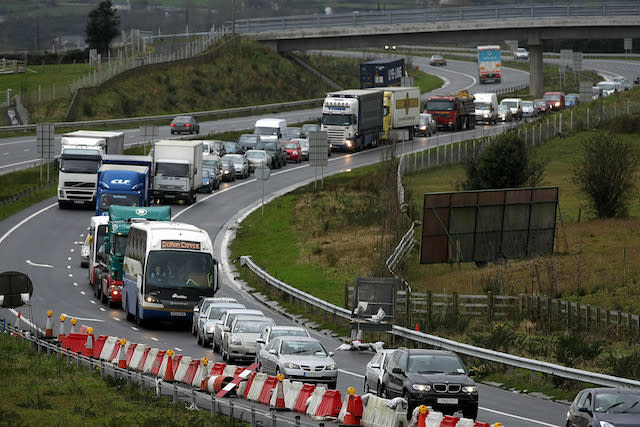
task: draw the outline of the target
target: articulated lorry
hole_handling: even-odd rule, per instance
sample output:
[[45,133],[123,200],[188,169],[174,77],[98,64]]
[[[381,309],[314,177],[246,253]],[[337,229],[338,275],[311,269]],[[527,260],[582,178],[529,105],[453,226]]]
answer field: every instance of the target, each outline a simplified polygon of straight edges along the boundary
[[476,123],[474,97],[466,90],[460,90],[454,95],[444,95],[430,96],[427,100],[425,107],[425,112],[431,114],[435,121],[438,129],[447,128],[456,131],[464,129],[474,129]]
[[494,45],[477,47],[478,59],[478,64],[479,82],[482,84],[492,81],[499,84],[501,80],[501,63],[500,46]]
[[420,115],[421,111],[420,96],[420,88],[416,87],[383,87],[384,93],[383,139],[397,141],[403,141],[412,139],[415,131],[415,127],[420,124]]
[[134,206],[148,206],[150,202],[150,195],[152,180],[153,161],[151,156],[105,155],[102,160],[102,165],[98,171],[98,177],[96,199],[96,215],[108,215],[108,209],[111,205]]
[[120,132],[85,131],[81,130],[61,135],[61,154],[56,160],[59,173],[57,197],[60,208],[64,208],[73,205],[86,205],[95,206],[96,201],[97,173],[102,161],[102,157],[106,154],[124,154],[124,133]]
[[177,140],[161,140],[155,142],[153,150],[154,176],[152,187],[152,198],[160,202],[183,200],[187,205],[196,202],[196,194],[203,184],[202,179],[203,149],[201,141]]
[[171,221],[171,210],[169,206],[144,207],[136,207],[112,205],[108,209],[109,221],[107,227],[107,232],[104,238],[104,244],[105,262],[100,265],[99,277],[94,281],[93,288],[94,295],[104,303],[110,305],[121,303],[122,297],[123,260],[130,227],[133,222],[146,220],[155,221]]
[[332,150],[352,151],[358,151],[362,149],[377,146],[382,136],[383,116],[383,91],[379,89],[353,89],[328,93],[325,98],[322,110],[322,130],[327,132]]
[[401,86],[402,78],[405,74],[405,67],[404,58],[398,59],[379,59],[366,62],[360,64],[360,89],[379,87]]

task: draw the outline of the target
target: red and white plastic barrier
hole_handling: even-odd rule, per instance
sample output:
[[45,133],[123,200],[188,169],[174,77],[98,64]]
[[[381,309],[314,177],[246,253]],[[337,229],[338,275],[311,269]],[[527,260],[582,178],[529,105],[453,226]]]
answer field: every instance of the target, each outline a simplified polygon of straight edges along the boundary
[[322,401],[322,397],[327,390],[327,388],[323,386],[316,386],[309,398],[307,402],[307,406],[306,415],[313,417],[316,413],[316,412]]
[[261,373],[257,373],[253,379],[251,386],[246,398],[247,400],[257,402],[262,390],[266,380],[267,380],[268,375]]

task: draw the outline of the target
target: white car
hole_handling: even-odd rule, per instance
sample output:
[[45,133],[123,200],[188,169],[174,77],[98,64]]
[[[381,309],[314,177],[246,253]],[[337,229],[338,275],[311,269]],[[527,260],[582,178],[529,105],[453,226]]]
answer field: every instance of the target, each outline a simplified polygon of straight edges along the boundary
[[394,349],[383,349],[377,352],[367,364],[365,368],[364,389],[364,393],[375,393],[379,395],[380,387],[386,366],[387,367],[390,356]]
[[601,97],[604,97],[609,96],[617,92],[618,90],[619,85],[615,82],[611,81],[600,81],[596,86],[596,87],[599,92]]
[[246,316],[265,317],[264,313],[260,310],[246,309],[229,309],[224,312],[220,318],[215,324],[213,337],[212,341],[213,345],[213,350],[217,351],[221,349],[224,338],[225,331],[224,326],[230,326],[234,318],[240,315]]
[[249,359],[254,360],[256,357],[256,341],[259,337],[261,333],[266,327],[275,325],[273,319],[264,317],[260,318],[253,316],[245,316],[239,315],[232,321],[231,325],[224,327],[225,333],[223,341],[221,353],[223,361],[232,362],[236,359]]
[[227,297],[206,297],[200,299],[200,300],[193,309],[194,314],[192,318],[192,327],[191,329],[192,335],[196,335],[196,330],[198,326],[200,320],[206,317],[207,309],[211,303],[237,303],[237,300],[235,298]]
[[529,52],[524,48],[517,48],[513,53],[514,60],[528,60],[529,56]]
[[196,336],[198,344],[207,347],[211,346],[213,339],[216,324],[224,313],[225,311],[233,309],[242,309],[246,308],[244,304],[229,302],[222,302],[220,303],[213,303],[208,306],[203,317],[199,321],[196,331]]
[[256,342],[258,352],[263,346],[268,345],[271,340],[277,337],[282,336],[295,336],[310,337],[309,332],[304,327],[296,326],[267,326],[262,332]]

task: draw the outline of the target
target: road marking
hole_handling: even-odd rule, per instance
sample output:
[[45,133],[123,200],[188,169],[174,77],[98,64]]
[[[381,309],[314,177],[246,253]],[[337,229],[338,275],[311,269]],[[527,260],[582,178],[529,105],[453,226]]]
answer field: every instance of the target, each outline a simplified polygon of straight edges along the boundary
[[180,351],[178,352],[182,352],[184,350],[182,348],[176,347],[175,346],[175,350]]
[[83,295],[86,295],[85,291],[81,291],[79,292]]
[[74,252],[74,251],[73,247],[71,250],[70,248],[70,252]]
[[73,284],[76,288],[78,285],[78,283],[77,282],[73,282]]
[[86,318],[78,317],[71,315],[67,313],[60,313],[63,315],[69,318],[75,318],[76,320],[96,322],[103,322],[105,321],[101,319],[91,318]]
[[67,269],[71,269],[71,266],[69,265],[68,264]]
[[41,264],[35,263],[30,260],[26,260],[26,263],[33,266],[38,267],[54,268],[54,266],[47,264]]
[[100,309],[102,312],[106,312],[106,309],[102,307],[100,307]]
[[357,378],[364,379],[364,375],[359,374],[352,372],[340,369],[338,369],[338,372],[346,374],[357,377]]
[[156,338],[154,338],[156,337],[151,337],[152,340],[157,342],[160,340]]
[[97,303],[92,299],[91,298],[90,303],[91,303],[95,305]]
[[30,160],[19,162],[9,164],[1,166],[0,165],[0,169],[5,168],[21,165],[29,163],[34,163],[39,161],[41,159],[33,159],[31,160]]
[[0,244],[2,244],[5,239],[10,235],[17,229],[30,220],[36,216],[53,207],[57,205],[57,203],[54,203],[34,213],[21,221],[13,227],[0,237]]
[[121,319],[115,317],[113,318],[112,319],[119,322],[121,321]]
[[72,259],[72,257],[68,257],[68,261],[71,261]]
[[[532,423],[549,427],[560,427],[560,426],[539,421],[528,418],[515,415],[495,410],[482,407],[479,407],[479,409],[489,412],[494,413],[499,415],[517,419]],[[505,425],[507,425],[506,422]]]
[[69,277],[73,277],[73,273],[72,275],[70,272]]

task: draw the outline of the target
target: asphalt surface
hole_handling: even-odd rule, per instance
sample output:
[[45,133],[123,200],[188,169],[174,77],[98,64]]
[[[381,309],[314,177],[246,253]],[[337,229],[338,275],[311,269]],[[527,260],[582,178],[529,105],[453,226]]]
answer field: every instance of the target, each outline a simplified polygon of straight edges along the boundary
[[[87,269],[80,268],[79,252],[92,212],[87,210],[59,210],[55,199],[48,199],[0,223],[0,271],[17,270],[28,274],[35,285],[31,311],[21,310],[24,317],[42,327],[45,323],[47,309],[53,309],[56,317],[62,313],[78,319],[79,323],[95,327],[96,333],[128,338],[127,340],[165,349],[173,348],[176,352],[197,358],[205,356],[220,362],[220,355],[199,346],[188,331],[164,325],[141,329],[126,320],[124,312],[101,305],[93,296],[87,282]],[[252,297],[233,276],[234,265],[227,258],[227,246],[237,219],[249,211],[260,206],[262,187],[253,178],[223,184],[221,189],[209,195],[199,195],[197,203],[187,208],[173,205],[172,209],[175,220],[191,223],[206,230],[215,240],[216,253],[226,266],[219,296],[233,296],[252,308],[260,308],[280,324],[293,323],[286,315],[272,311]],[[558,426],[564,424],[567,405],[480,384],[480,408],[478,420],[491,423],[500,422],[507,426]],[[351,385],[362,393],[364,366],[372,355],[366,352],[337,352],[335,358],[340,369],[338,389],[343,391]],[[424,64],[417,58],[413,62],[424,70],[446,77],[447,86],[443,90],[466,88],[475,89],[475,64],[461,61],[448,61],[448,66],[441,68],[428,66],[424,57]],[[275,170],[265,185],[265,194],[274,198],[288,190],[292,183],[303,183],[314,179],[315,170],[306,163],[299,165],[291,164],[280,170]],[[380,158],[380,148],[353,154],[334,154],[324,172],[325,176],[377,162]],[[493,126],[479,126],[474,130],[454,134],[442,132],[432,138],[418,138],[402,147],[401,151],[420,150],[426,146],[471,138],[497,131],[501,125]],[[202,132],[247,129],[252,127],[255,117],[204,123]],[[318,117],[319,109],[279,114],[292,123]],[[504,84],[520,84],[528,80],[527,74],[516,70],[505,70]],[[0,157],[5,147],[19,153],[30,143],[25,140],[0,141]],[[328,336],[314,333],[331,351],[342,343]],[[128,131],[126,143],[134,143],[139,136],[136,131]],[[4,311],[8,321],[15,321],[15,312]]]

